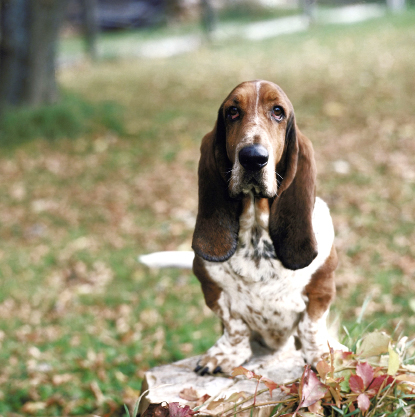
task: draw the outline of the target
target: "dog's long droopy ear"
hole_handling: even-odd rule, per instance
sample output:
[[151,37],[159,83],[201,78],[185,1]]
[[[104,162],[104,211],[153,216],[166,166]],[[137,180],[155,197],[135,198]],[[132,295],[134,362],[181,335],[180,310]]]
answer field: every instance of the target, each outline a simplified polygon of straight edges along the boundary
[[230,258],[236,251],[239,228],[239,218],[241,211],[241,201],[229,198],[227,180],[231,167],[226,155],[226,133],[221,107],[215,128],[203,138],[198,172],[199,178],[199,203],[197,219],[192,243],[192,247],[197,255],[208,261],[221,262]]
[[285,143],[285,148],[281,159],[276,168],[278,179],[283,178],[278,190],[278,195],[271,206],[270,225],[270,234],[278,258],[286,268],[293,270],[301,269],[309,265],[317,255],[317,244],[312,225],[312,216],[315,200],[316,168],[313,149],[310,141],[296,128],[295,117],[291,116],[287,124]]

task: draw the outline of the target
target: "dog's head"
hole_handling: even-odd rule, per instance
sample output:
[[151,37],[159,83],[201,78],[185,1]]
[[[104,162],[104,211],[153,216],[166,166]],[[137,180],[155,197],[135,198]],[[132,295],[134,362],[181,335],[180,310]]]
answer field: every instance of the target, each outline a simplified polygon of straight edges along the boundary
[[285,267],[292,269],[302,268],[310,264],[317,254],[317,245],[312,228],[311,219],[315,197],[315,181],[316,171],[311,142],[299,132],[296,125],[293,107],[283,90],[275,84],[267,81],[253,81],[240,84],[230,93],[220,107],[216,124],[214,130],[205,136],[202,142],[199,169],[199,209],[193,241],[193,247],[197,255],[209,261],[225,261],[236,251],[239,226],[239,218],[241,210],[241,197],[251,192],[258,198],[270,198],[271,208],[269,231],[278,257]]
[[225,130],[227,158],[232,165],[229,187],[230,196],[236,198],[251,191],[258,197],[272,198],[276,196],[278,188],[277,184],[276,167],[283,154],[286,138],[286,132],[291,130],[294,118],[293,107],[285,94],[277,85],[264,81],[246,82],[236,87],[229,95],[220,108],[219,117]]

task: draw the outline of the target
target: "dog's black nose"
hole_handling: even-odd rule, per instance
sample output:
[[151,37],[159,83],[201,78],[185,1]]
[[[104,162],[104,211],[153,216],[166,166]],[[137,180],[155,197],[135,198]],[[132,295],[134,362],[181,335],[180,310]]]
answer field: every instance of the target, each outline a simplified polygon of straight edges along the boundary
[[247,146],[241,149],[239,153],[239,160],[241,164],[246,170],[253,171],[258,171],[262,168],[267,165],[268,160],[269,156],[267,149],[263,146],[259,144],[252,144],[254,145]]

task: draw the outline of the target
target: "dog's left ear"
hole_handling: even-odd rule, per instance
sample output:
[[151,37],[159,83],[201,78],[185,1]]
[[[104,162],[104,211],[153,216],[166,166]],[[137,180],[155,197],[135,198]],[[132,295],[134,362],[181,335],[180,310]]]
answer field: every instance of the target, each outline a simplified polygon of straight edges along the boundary
[[284,153],[276,168],[278,182],[282,178],[278,191],[278,195],[271,206],[270,221],[270,235],[274,245],[277,257],[286,268],[293,270],[301,269],[309,265],[317,255],[317,244],[312,225],[312,217],[315,199],[316,167],[313,148],[311,142],[298,129],[296,125],[294,115],[292,115],[287,122]]

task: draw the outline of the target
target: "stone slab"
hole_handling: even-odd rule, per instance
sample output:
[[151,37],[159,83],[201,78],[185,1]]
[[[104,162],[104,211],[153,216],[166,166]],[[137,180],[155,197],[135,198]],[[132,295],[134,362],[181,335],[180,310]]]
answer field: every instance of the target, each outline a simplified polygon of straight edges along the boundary
[[[140,415],[144,412],[150,403],[177,402],[183,405],[195,406],[180,397],[180,392],[186,388],[192,388],[197,392],[197,396],[201,397],[207,394],[215,399],[228,398],[234,393],[242,393],[246,396],[254,394],[256,387],[256,382],[242,377],[232,378],[225,375],[213,376],[209,375],[199,376],[193,371],[200,357],[196,356],[173,363],[156,367],[146,372],[143,383],[142,392],[150,390],[142,399],[140,406]],[[257,374],[265,376],[280,384],[292,381],[300,377],[304,369],[304,362],[300,352],[295,349],[294,341],[292,337],[283,348],[277,352],[272,352],[256,344],[252,345],[255,355],[243,366]],[[277,389],[273,391],[272,399],[267,391],[257,398],[257,403],[281,399],[285,396]],[[269,416],[273,406],[256,409],[253,415],[257,417],[264,417]],[[201,415],[213,414],[203,406],[200,410]],[[259,389],[266,388],[261,383]]]

